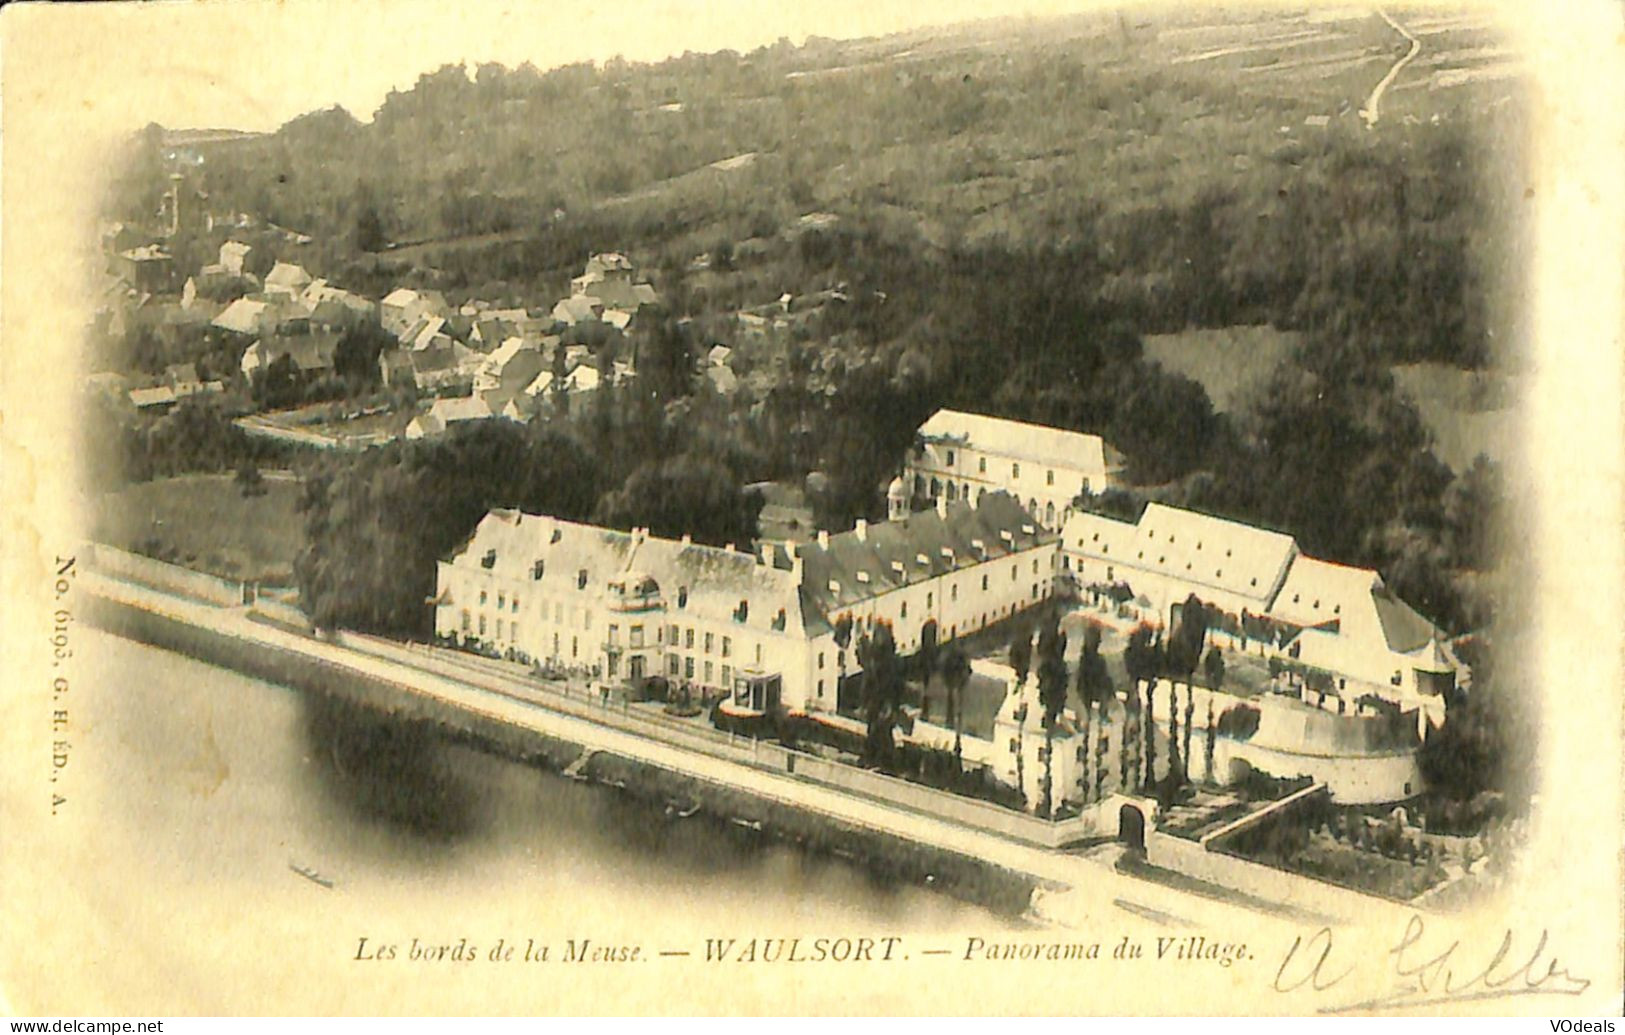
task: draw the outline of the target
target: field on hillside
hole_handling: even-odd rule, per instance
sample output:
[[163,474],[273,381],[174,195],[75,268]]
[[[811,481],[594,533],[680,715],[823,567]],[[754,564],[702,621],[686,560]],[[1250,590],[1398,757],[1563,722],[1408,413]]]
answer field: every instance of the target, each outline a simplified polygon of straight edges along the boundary
[[232,475],[188,475],[133,484],[104,496],[97,507],[93,535],[97,541],[223,577],[259,581],[268,585],[292,585],[292,563],[303,544],[303,518],[295,509],[301,491],[297,481],[268,475],[263,483],[264,495],[243,496]]
[[1144,338],[1145,355],[1168,370],[1189,377],[1202,385],[1218,412],[1234,412],[1243,405],[1251,388],[1267,378],[1289,355],[1302,339],[1300,335],[1266,326],[1242,326],[1211,329],[1191,329],[1173,334],[1149,335]]
[[[364,123],[336,110],[301,117],[271,136],[197,144],[210,197],[314,235],[319,249],[344,249],[362,205],[371,204],[389,240],[414,243],[384,254],[392,263],[428,263],[455,252],[568,236],[566,223],[584,217],[642,226],[689,255],[722,236],[737,240],[815,209],[892,209],[931,242],[1051,232],[1091,205],[1123,217],[1188,200],[1197,190],[1218,185],[1268,199],[1279,176],[1315,159],[1335,138],[1366,139],[1361,108],[1409,43],[1370,8],[1308,11],[1143,11],[1035,19],[996,19],[875,39],[786,44],[746,54],[687,55],[654,65],[573,66],[545,73],[480,69],[475,81],[458,65],[430,73]],[[1433,120],[1475,117],[1502,104],[1517,64],[1490,23],[1482,17],[1414,11],[1403,18],[1422,48],[1387,89],[1378,128],[1387,143],[1404,147]],[[426,123],[461,146],[427,152],[420,146]],[[572,246],[569,264],[541,252],[548,278],[562,278],[580,260]]]
[[1511,378],[1479,371],[1464,371],[1432,362],[1394,367],[1394,375],[1402,392],[1411,398],[1435,440],[1434,453],[1458,473],[1465,471],[1480,452],[1503,465],[1510,459],[1516,428],[1513,406],[1517,385]]

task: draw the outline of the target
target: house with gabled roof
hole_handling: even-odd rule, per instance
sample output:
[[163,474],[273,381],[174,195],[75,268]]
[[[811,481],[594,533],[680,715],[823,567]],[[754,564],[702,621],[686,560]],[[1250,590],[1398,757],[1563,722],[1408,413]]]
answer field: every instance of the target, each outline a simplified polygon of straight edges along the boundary
[[266,300],[241,297],[231,303],[211,321],[211,325],[220,329],[247,336],[256,336],[274,330],[279,316],[277,308]]
[[379,320],[385,330],[403,342],[408,341],[408,332],[416,325],[430,317],[445,317],[450,315],[450,310],[443,295],[436,291],[411,289],[402,287],[392,291],[379,303]]
[[434,436],[443,432],[452,425],[470,421],[490,419],[499,416],[479,395],[436,399],[428,412],[413,418],[404,431],[408,440]]
[[538,349],[527,346],[523,339],[516,336],[508,339],[485,359],[475,377],[474,391],[502,390],[512,394],[522,390],[534,381],[545,365],[544,359]]
[[1077,498],[1106,491],[1121,474],[1122,460],[1099,436],[1002,418],[945,409],[937,411],[918,430],[915,445],[904,460],[903,477],[915,500],[926,504],[942,495],[951,501],[988,491],[1006,491],[1021,499],[1046,528],[1059,529]]
[[297,299],[312,282],[312,277],[303,267],[296,264],[278,261],[265,277],[263,289],[267,296],[289,299]]

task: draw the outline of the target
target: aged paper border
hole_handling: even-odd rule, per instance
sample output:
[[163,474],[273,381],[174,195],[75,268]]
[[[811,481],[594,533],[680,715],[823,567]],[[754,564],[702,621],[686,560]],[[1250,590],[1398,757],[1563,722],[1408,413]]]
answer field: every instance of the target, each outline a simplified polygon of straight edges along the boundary
[[[0,685],[0,914],[0,1007],[19,1013],[919,1013],[978,1014],[1301,1013],[1317,1002],[1269,992],[1274,959],[1244,969],[1167,972],[1146,968],[1081,972],[914,962],[910,969],[675,971],[631,981],[616,973],[550,975],[545,981],[485,974],[442,981],[360,974],[345,964],[360,918],[242,914],[243,902],[214,901],[199,887],[200,908],[160,924],[137,908],[142,892],[95,852],[96,815],[49,816],[49,639],[52,558],[78,541],[85,508],[72,483],[75,334],[89,308],[90,213],[111,132],[137,129],[160,107],[172,125],[217,123],[220,97],[245,113],[262,111],[261,98],[312,78],[357,74],[325,56],[333,40],[356,39],[360,62],[385,32],[406,52],[434,33],[475,34],[542,10],[371,0],[349,4],[247,2],[7,7],[3,16],[3,210],[0,456],[4,479],[3,681]],[[1504,10],[1538,74],[1539,127],[1527,193],[1538,214],[1536,260],[1522,290],[1532,310],[1530,352],[1535,387],[1524,403],[1521,535],[1539,570],[1527,591],[1539,614],[1533,684],[1543,691],[1541,822],[1514,894],[1449,922],[1467,945],[1546,931],[1560,964],[1592,981],[1586,995],[1564,1003],[1536,997],[1418,1007],[1418,1012],[1617,1013],[1621,1003],[1622,582],[1621,347],[1622,191],[1621,36],[1618,6],[1597,0],[1537,11]],[[656,51],[674,37],[697,49],[755,45],[753,21],[783,19],[787,35],[881,33],[908,19],[907,3],[840,2],[814,20],[790,4],[739,1],[703,7],[646,3],[593,22],[535,63]],[[79,760],[117,772],[119,745],[97,742],[89,715]],[[1348,932],[1350,951],[1379,957],[1399,932],[1377,927]],[[932,22],[990,14],[978,4],[934,4]],[[1278,956],[1290,932],[1261,922],[1255,934]],[[794,935],[817,931],[756,931],[741,914],[739,934]],[[643,918],[646,939],[661,934],[659,919]],[[605,918],[606,929],[625,929],[625,918]],[[304,51],[294,40],[327,40]]]

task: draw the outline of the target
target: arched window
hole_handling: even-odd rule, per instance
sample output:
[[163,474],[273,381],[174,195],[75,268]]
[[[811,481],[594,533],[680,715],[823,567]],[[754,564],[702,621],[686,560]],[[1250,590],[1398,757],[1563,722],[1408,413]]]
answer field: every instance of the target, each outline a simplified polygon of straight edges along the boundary
[[941,493],[941,483],[939,479],[932,477],[930,485],[930,497],[934,499]]
[[949,481],[946,486],[947,499],[951,502],[957,499],[958,492],[957,485]]
[[1045,508],[1045,522],[1046,526],[1053,526],[1055,522],[1055,508],[1053,502],[1048,502]]

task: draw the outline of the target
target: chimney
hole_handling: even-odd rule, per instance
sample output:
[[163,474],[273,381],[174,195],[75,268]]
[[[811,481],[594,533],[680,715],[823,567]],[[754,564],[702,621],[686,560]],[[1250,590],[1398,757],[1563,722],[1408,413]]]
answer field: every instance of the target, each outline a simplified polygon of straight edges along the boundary
[[681,538],[681,545],[687,547],[692,545],[692,536],[688,533],[684,533]]
[[827,530],[819,530],[817,540],[819,548],[826,551],[829,549],[829,534]]
[[855,524],[854,529],[857,539],[861,542],[867,542],[868,523],[866,519],[858,518]]

